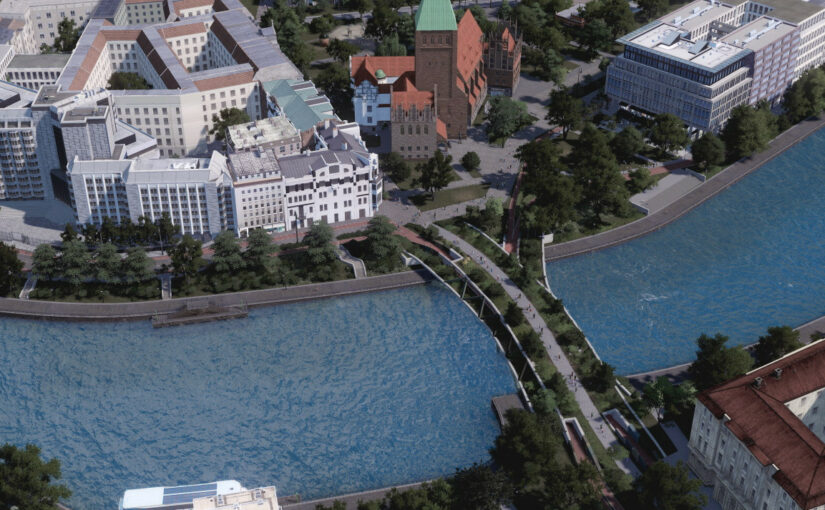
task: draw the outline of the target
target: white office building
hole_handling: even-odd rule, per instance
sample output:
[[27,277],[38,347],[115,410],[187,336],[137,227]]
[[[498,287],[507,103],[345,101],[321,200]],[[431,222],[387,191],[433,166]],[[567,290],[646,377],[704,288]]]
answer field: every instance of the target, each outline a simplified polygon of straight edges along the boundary
[[672,113],[683,119],[688,126],[700,131],[718,131],[728,119],[733,108],[742,104],[753,105],[760,101],[778,102],[789,85],[806,70],[825,62],[825,8],[812,2],[797,0],[727,1],[697,0],[619,39],[626,49],[608,66],[605,90],[607,95],[621,107],[645,115]]
[[50,54],[25,55],[19,54],[14,56],[5,67],[5,80],[10,82],[37,91],[43,86],[55,84],[70,58],[71,54],[54,53]]

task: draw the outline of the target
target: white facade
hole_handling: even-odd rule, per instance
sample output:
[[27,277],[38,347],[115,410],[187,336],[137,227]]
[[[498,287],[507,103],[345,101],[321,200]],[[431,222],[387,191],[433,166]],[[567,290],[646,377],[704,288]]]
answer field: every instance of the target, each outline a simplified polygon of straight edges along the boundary
[[391,93],[388,91],[383,93],[379,93],[379,87],[364,79],[362,83],[354,87],[353,103],[355,115],[355,122],[362,126],[376,127],[380,122],[389,122],[391,110]]
[[52,45],[58,33],[58,24],[64,19],[68,18],[74,20],[77,27],[83,27],[101,0],[4,0],[0,5],[0,17],[7,17],[19,20],[22,25],[17,28],[17,32],[12,43],[18,53],[32,54],[39,53],[39,49],[42,44]]
[[201,237],[218,234],[221,230],[235,229],[232,199],[231,179],[223,156],[216,152],[208,159],[170,159],[117,161],[113,160],[81,161],[76,158],[69,166],[72,193],[78,222],[82,224],[91,223],[100,225],[106,216],[120,222],[127,216],[136,223],[142,215],[153,222],[161,218],[164,213],[168,213],[174,224],[179,225],[183,234],[190,234]]
[[44,54],[42,55],[15,55],[4,67],[0,61],[0,69],[5,69],[5,80],[33,90],[38,90],[42,86],[55,84],[69,59],[69,54]]
[[226,140],[228,147],[234,151],[241,151],[252,148],[273,148],[275,154],[281,157],[299,153],[302,147],[301,137],[299,132],[285,115],[267,118],[248,123],[231,126],[227,129]]
[[286,229],[284,204],[285,200],[285,191],[284,180],[277,161],[277,152],[271,148],[256,150],[251,150],[229,155],[229,166],[233,181],[233,200],[237,229],[236,233],[245,237],[249,230],[256,228],[263,228],[269,231],[282,231]]

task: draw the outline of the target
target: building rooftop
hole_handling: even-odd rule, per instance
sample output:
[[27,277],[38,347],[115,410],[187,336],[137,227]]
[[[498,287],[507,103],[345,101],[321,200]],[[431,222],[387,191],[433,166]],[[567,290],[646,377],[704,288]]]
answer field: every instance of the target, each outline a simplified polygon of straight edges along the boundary
[[48,54],[33,54],[35,55],[19,54],[15,55],[9,63],[8,68],[63,68],[71,57],[71,53],[52,53]]
[[724,424],[764,466],[775,465],[777,469],[773,476],[776,481],[802,509],[808,510],[825,504],[825,443],[798,418],[786,405],[790,401],[800,398],[825,387],[825,341],[820,340],[729,382],[700,393],[696,398],[718,419],[725,419]]
[[128,490],[124,492],[122,506],[124,510],[134,509],[179,503],[191,503],[195,498],[212,496],[218,494],[227,494],[236,493],[244,490],[240,483],[233,480],[212,483],[172,487],[157,487]]
[[232,148],[240,150],[258,145],[266,144],[299,137],[300,133],[285,115],[271,117],[244,124],[233,125],[228,128],[228,136],[227,141]]
[[773,20],[765,16],[763,16],[741,27],[719,40],[737,47],[750,49],[756,51],[797,30],[795,26]]
[[823,10],[823,6],[817,4],[812,2],[800,0],[759,0],[759,4],[770,7],[774,9],[766,14],[769,16],[775,17],[791,23],[799,23],[813,16]]
[[417,31],[453,31],[457,30],[455,14],[450,0],[422,0],[415,15],[415,23]]
[[320,95],[311,81],[287,80],[276,80],[262,83],[265,92],[273,98],[276,104],[297,129],[302,132],[312,129],[319,123],[327,119],[339,120],[331,104],[326,96]]
[[256,489],[224,495],[196,499],[193,503],[193,510],[278,510],[279,508],[275,487],[265,487]]
[[254,177],[270,179],[281,177],[280,168],[278,161],[278,156],[272,148],[263,148],[252,150],[229,154],[229,168],[234,181],[245,180]]

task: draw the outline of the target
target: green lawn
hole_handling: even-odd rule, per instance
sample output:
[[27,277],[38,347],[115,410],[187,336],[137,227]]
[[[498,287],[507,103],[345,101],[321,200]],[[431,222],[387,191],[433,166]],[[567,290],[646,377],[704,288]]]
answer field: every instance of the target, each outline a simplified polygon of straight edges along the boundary
[[568,70],[573,70],[578,68],[579,66],[580,65],[568,60],[564,60],[563,63],[563,67],[564,67]]
[[619,217],[611,215],[601,215],[602,224],[595,228],[591,228],[578,224],[572,229],[568,231],[567,229],[559,233],[554,236],[554,244],[570,241],[583,237],[597,234],[618,227],[636,220],[644,216],[642,212],[633,209],[631,214],[627,217]]
[[433,200],[428,193],[421,194],[411,198],[411,201],[423,211],[444,207],[480,198],[485,196],[489,186],[486,184],[478,184],[463,187],[444,189],[437,192]]

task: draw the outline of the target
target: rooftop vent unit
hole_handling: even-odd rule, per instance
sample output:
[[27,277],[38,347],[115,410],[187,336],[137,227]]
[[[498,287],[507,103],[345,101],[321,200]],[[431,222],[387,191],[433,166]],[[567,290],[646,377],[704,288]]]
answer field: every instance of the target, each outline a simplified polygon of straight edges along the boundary
[[780,379],[782,375],[783,371],[783,369],[781,368],[775,368],[773,372],[773,376],[777,379]]
[[763,383],[763,379],[761,377],[757,377],[753,380],[753,384],[752,382],[754,388],[761,388],[761,387]]

